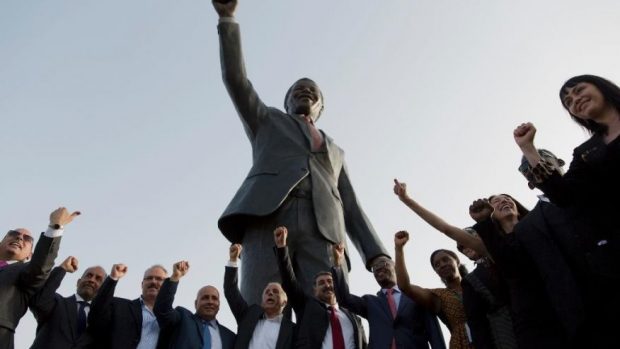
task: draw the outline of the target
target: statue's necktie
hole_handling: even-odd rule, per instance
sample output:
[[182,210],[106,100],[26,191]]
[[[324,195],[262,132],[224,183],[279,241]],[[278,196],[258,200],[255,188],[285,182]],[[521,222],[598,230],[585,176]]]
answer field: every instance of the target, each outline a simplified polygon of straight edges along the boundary
[[323,144],[323,137],[319,130],[316,128],[312,119],[308,117],[303,118],[307,126],[311,136],[312,142],[312,147],[311,147],[313,151],[319,151]]

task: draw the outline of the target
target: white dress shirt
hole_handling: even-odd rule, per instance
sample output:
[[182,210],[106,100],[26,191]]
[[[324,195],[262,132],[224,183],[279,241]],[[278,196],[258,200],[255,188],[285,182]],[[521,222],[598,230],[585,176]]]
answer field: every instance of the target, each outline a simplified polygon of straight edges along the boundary
[[[339,309],[338,304],[334,305],[326,305],[333,307],[337,310],[337,315],[341,325],[344,341],[345,349],[354,349],[356,346],[354,338],[355,334],[353,325],[347,315]],[[333,349],[332,335],[332,331],[331,320],[326,332],[322,345],[322,349]],[[331,316],[329,308],[328,310],[327,308],[328,316]]]
[[260,319],[257,324],[253,333],[248,349],[272,349],[276,347],[277,340],[279,335],[283,315],[281,313],[279,316],[269,319],[265,318]]

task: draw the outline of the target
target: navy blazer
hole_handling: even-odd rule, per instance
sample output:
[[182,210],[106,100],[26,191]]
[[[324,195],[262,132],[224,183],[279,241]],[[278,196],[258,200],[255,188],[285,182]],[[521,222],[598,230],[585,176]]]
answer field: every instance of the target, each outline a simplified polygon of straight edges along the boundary
[[340,304],[356,314],[368,320],[370,333],[368,349],[391,349],[392,340],[396,339],[396,347],[400,349],[414,349],[429,348],[429,342],[433,349],[446,349],[445,342],[436,316],[430,314],[423,308],[418,306],[408,297],[404,294],[401,295],[396,318],[393,318],[388,304],[386,295],[380,291],[375,295],[365,295],[361,297],[350,294],[349,288],[341,268],[332,268],[335,290]]
[[[178,348],[189,349],[202,349],[204,341],[202,320],[194,313],[185,308],[181,307],[172,308],[173,301],[178,287],[178,282],[172,282],[168,277],[160,289],[154,307],[154,311],[161,330],[169,334],[169,342],[165,348],[174,349]],[[223,349],[233,349],[235,341],[235,335],[232,331],[218,323],[218,327]]]
[[44,284],[47,277],[54,264],[54,260],[57,254],[61,237],[50,238],[42,234],[36,245],[31,261],[26,263],[20,262],[11,264],[0,269],[0,348],[13,348],[13,342],[14,332],[21,318],[27,311],[30,299]]
[[30,349],[62,349],[71,348],[77,344],[81,337],[88,336],[86,331],[79,337],[77,333],[77,316],[78,304],[75,295],[64,297],[56,292],[67,272],[62,267],[56,267],[52,271],[44,286],[31,300],[30,309],[37,321],[36,338]]

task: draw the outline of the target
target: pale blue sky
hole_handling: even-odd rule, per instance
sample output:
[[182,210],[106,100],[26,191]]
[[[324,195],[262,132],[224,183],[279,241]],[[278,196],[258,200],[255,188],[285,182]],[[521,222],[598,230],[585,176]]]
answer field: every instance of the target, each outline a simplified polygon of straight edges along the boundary
[[[215,223],[250,168],[250,147],[220,78],[216,15],[209,1],[115,0],[4,1],[0,2],[0,128],[5,136],[0,156],[4,169],[0,178],[0,219],[5,229],[24,226],[36,231],[45,229],[48,213],[60,204],[84,212],[67,230],[57,262],[72,254],[79,258],[82,267],[101,263],[107,270],[115,261],[129,264],[129,273],[118,285],[117,296],[137,298],[142,271],[156,262],[170,267],[175,260],[188,259],[192,267],[179,288],[176,303],[193,309],[194,292],[204,284],[222,285],[228,245]],[[364,209],[390,251],[394,231],[405,228],[414,235],[406,254],[412,279],[425,287],[441,286],[427,259],[434,248],[454,248],[454,243],[426,226],[392,195],[392,177],[408,182],[413,197],[457,225],[471,225],[466,209],[473,198],[508,191],[531,208],[537,199],[516,170],[520,155],[512,139],[512,128],[524,121],[533,121],[539,129],[537,143],[569,160],[573,148],[587,137],[562,109],[556,94],[562,82],[574,75],[591,72],[620,83],[618,38],[620,10],[617,0],[459,1],[364,0],[348,1],[241,0],[238,11],[249,77],[267,104],[280,107],[287,87],[300,76],[312,77],[325,94],[326,109],[318,124],[346,151],[351,178]],[[376,292],[373,276],[365,272],[359,256],[353,252],[352,290],[359,294]],[[36,325],[29,314],[17,329],[17,349],[30,346]],[[77,274],[67,276],[59,291],[66,296],[73,293]],[[222,301],[220,320],[232,328],[236,327],[227,305]]]

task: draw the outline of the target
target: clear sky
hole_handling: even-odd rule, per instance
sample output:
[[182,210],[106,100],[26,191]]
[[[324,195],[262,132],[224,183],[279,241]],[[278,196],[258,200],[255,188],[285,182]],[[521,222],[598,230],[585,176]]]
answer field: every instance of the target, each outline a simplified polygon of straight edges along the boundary
[[[192,308],[196,290],[208,283],[221,288],[228,247],[215,223],[251,167],[250,146],[221,80],[216,15],[209,0],[5,1],[0,2],[0,128],[4,135],[0,156],[3,169],[0,178],[0,221],[5,230],[23,226],[35,231],[45,230],[49,212],[61,205],[84,212],[66,231],[57,262],[72,254],[78,258],[83,269],[97,263],[108,269],[116,261],[129,265],[128,275],[119,282],[117,296],[137,298],[143,270],[158,262],[170,268],[176,260],[190,260],[191,269],[180,285],[175,304]],[[281,0],[241,0],[238,9],[248,74],[265,103],[280,107],[287,88],[300,76],[312,77],[325,94],[325,111],[317,124],[346,151],[349,173],[362,205],[390,252],[395,230],[406,229],[414,236],[405,251],[412,280],[425,287],[442,286],[427,260],[432,250],[456,245],[424,224],[392,195],[392,179],[396,177],[408,183],[412,196],[456,225],[472,225],[466,209],[473,199],[502,191],[511,194],[531,208],[538,192],[530,190],[516,169],[521,155],[512,138],[512,129],[521,122],[532,121],[538,127],[537,143],[570,161],[572,149],[588,137],[564,112],[557,96],[560,85],[574,74],[593,73],[620,82],[618,67],[620,3],[611,0],[431,1],[393,0],[303,1]],[[351,290],[359,294],[376,292],[377,286],[354,251]],[[34,338],[35,322],[28,314],[17,329],[16,348],[27,348]],[[67,276],[58,292],[72,295],[79,272]],[[224,300],[218,317],[226,326],[237,328]]]

